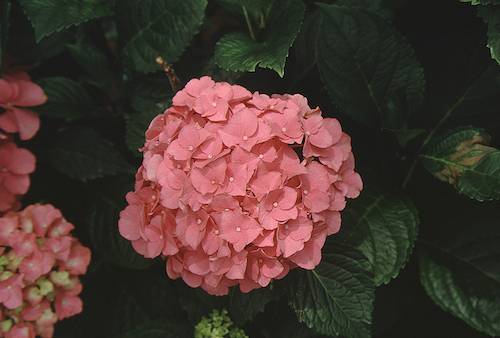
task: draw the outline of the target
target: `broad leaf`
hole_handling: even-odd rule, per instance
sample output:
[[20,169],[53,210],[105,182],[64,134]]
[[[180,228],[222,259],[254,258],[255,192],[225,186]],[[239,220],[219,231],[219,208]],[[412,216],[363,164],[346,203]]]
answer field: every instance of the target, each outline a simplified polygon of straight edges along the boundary
[[[474,219],[474,227],[465,233],[447,243],[427,244],[420,251],[420,279],[427,293],[439,306],[478,330],[491,336],[500,336],[500,265],[498,261],[500,254],[500,229],[498,225],[499,216],[497,212],[493,217],[481,215],[477,215]],[[470,223],[462,225],[470,226]]]
[[139,148],[143,146],[145,142],[145,133],[151,122],[153,118],[157,116],[159,112],[152,109],[151,110],[145,111],[141,113],[131,113],[125,115],[126,123],[126,142],[128,147],[136,156],[140,156]]
[[44,115],[55,118],[60,118],[70,120],[80,118],[91,115],[95,115],[102,108],[97,104],[84,87],[77,82],[68,78],[60,77],[52,77],[42,79],[38,81],[46,93],[48,100],[44,105],[36,108],[36,111]]
[[318,65],[322,79],[333,101],[341,110],[354,119],[369,126],[379,126],[389,129],[400,129],[405,127],[408,118],[420,105],[424,97],[425,85],[423,70],[416,58],[412,48],[401,35],[392,29],[384,19],[369,11],[359,8],[353,8],[334,5],[321,5],[321,10],[324,17],[321,24],[320,43],[318,50]]
[[87,73],[84,79],[86,82],[103,89],[108,90],[112,89],[114,77],[110,63],[105,53],[92,44],[81,41],[80,42],[73,44],[67,46],[73,58],[83,70]]
[[63,1],[55,0],[19,0],[30,20],[34,28],[37,42],[39,42],[42,38],[51,34],[68,28],[100,17],[109,16],[113,14],[110,2],[105,0],[67,0]]
[[160,69],[156,62],[157,57],[161,57],[167,62],[171,64],[177,61],[194,36],[198,31],[203,20],[207,0],[193,0],[189,1],[179,0],[124,0],[118,6],[124,6],[129,20],[127,24],[134,30],[133,35],[124,47],[124,55],[126,63],[135,70],[143,72],[153,72]]
[[88,226],[92,247],[103,259],[115,265],[131,269],[143,269],[149,267],[154,261],[151,259],[146,259],[139,254],[132,248],[131,243],[120,235],[118,228],[119,213],[125,206],[125,201],[124,190],[132,185],[118,179],[117,184],[118,188],[114,194],[101,193],[96,198],[96,202],[89,215],[88,222]]
[[368,259],[372,266],[376,286],[387,283],[396,277],[409,258],[413,249],[417,234],[419,221],[417,211],[412,202],[407,197],[375,191],[364,191],[359,198],[351,202],[343,215],[343,227],[339,236],[346,238],[358,248]]
[[492,58],[496,60],[500,65],[500,7],[496,6],[481,7],[478,12],[483,19],[486,23],[488,28],[488,45]]
[[421,155],[422,162],[428,171],[441,180],[449,183],[456,187],[458,191],[465,194],[471,198],[481,201],[487,200],[500,199],[500,151],[488,145],[490,141],[490,137],[484,130],[470,127],[464,127],[452,131],[440,137],[436,137],[427,148],[426,152]]
[[9,29],[11,4],[9,0],[4,0],[0,5],[0,76],[2,76],[5,55],[6,53],[7,42]]
[[317,48],[319,36],[319,30],[322,17],[318,11],[315,11],[309,14],[306,14],[305,18],[299,33],[291,49],[291,55],[293,58],[293,62],[287,63],[287,68],[286,70],[287,76],[293,80],[294,85],[296,85],[316,66],[317,60]]
[[126,121],[126,142],[128,147],[135,155],[140,156],[138,149],[144,145],[145,139],[145,132],[149,126],[154,117],[163,112],[170,103],[172,94],[169,81],[162,73],[160,77],[152,76],[147,76],[139,78],[131,83],[128,91],[129,101],[134,111],[127,112],[124,116]]
[[320,333],[328,335],[340,335],[352,338],[363,337],[371,337],[370,328],[374,297],[374,285],[371,273],[370,263],[361,252],[337,241],[333,241],[331,247],[323,248],[323,257],[321,263],[313,271],[297,271],[297,277],[293,282],[290,289],[290,301],[300,321]]
[[233,33],[226,35],[220,39],[216,46],[215,55],[215,60],[218,65],[227,70],[232,71],[248,71],[253,72],[258,67],[271,69],[275,71],[282,77],[284,73],[285,62],[290,48],[297,35],[302,23],[305,7],[301,0],[283,0],[275,2],[268,18],[266,28],[261,37],[255,37],[256,41],[246,33]]
[[267,304],[279,297],[279,292],[271,287],[268,287],[255,290],[249,293],[242,293],[236,288],[231,288],[229,295],[229,301],[228,310],[232,318],[237,325],[242,325],[251,320],[259,313],[263,312]]
[[73,130],[65,132],[59,135],[55,143],[47,153],[51,164],[58,171],[70,177],[78,180],[85,181],[121,173],[131,173],[132,169],[112,143],[102,137],[94,131],[90,129],[84,129],[80,130]]

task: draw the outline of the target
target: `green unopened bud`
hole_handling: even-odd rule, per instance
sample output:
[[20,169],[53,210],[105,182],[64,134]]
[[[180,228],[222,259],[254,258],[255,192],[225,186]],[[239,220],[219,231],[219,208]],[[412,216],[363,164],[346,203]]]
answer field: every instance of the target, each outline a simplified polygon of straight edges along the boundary
[[54,286],[52,282],[44,278],[40,278],[37,282],[38,288],[39,286],[40,293],[42,296],[46,296],[50,294],[54,291]]
[[19,266],[23,260],[23,258],[18,256],[12,251],[10,251],[7,255],[7,257],[9,261],[7,267],[9,270],[13,271],[17,270]]
[[1,256],[0,257],[0,266],[3,266],[8,264],[9,263],[9,259],[8,259],[7,255],[3,255]]
[[8,319],[10,320],[5,320],[1,322],[0,323],[0,332],[6,333],[7,332],[12,328],[13,324],[12,320]]
[[10,271],[2,271],[4,272],[0,273],[0,281],[2,281],[6,280],[12,276],[14,274]]
[[39,288],[35,286],[31,286],[27,291],[26,295],[26,299],[32,304],[39,304],[43,298],[43,297]]
[[61,271],[57,272],[58,271],[54,271],[50,273],[50,279],[55,285],[63,287],[66,286],[70,285],[71,283],[69,272],[65,271]]

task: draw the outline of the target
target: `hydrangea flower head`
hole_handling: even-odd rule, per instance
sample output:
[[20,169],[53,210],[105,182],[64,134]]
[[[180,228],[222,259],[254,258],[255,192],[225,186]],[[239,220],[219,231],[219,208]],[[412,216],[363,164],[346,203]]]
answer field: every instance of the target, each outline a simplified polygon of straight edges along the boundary
[[119,229],[122,236],[131,241],[136,251],[147,258],[166,257],[166,273],[173,279],[181,278],[192,287],[200,287],[214,295],[228,294],[229,287],[238,285],[243,292],[266,286],[274,279],[282,278],[293,268],[313,269],[321,261],[321,250],[327,237],[339,231],[341,220],[340,213],[346,204],[346,198],[356,198],[362,189],[361,177],[354,170],[354,159],[351,149],[350,137],[344,133],[337,119],[322,117],[320,108],[310,109],[306,98],[300,95],[268,95],[250,92],[241,86],[214,82],[209,76],[191,81],[174,96],[172,106],[153,120],[145,134],[144,160],[136,175],[135,191],[127,194],[128,205],[120,214]]
[[30,183],[29,174],[33,173],[35,169],[35,157],[30,151],[20,148],[13,142],[0,140],[0,215],[4,212],[18,208],[18,197],[25,194],[28,190]]
[[0,113],[0,128],[9,133],[19,133],[21,140],[31,139],[36,133],[40,126],[40,121],[38,115],[27,108],[44,104],[48,100],[41,87],[32,82],[28,74],[23,72],[19,72],[5,76],[0,81],[0,111],[4,111]]
[[0,337],[11,338],[33,338],[37,336],[44,338],[52,338],[54,330],[54,324],[58,321],[82,312],[82,301],[78,296],[82,289],[79,276],[85,274],[90,261],[91,252],[70,234],[73,226],[64,219],[60,211],[52,206],[35,204],[30,206],[19,212],[10,212],[0,218]]

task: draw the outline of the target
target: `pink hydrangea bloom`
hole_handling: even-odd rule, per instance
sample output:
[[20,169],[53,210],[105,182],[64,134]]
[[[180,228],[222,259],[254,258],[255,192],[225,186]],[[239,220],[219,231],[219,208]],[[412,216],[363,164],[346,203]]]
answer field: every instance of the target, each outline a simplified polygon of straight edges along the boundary
[[321,261],[321,250],[327,237],[339,231],[341,223],[340,213],[346,204],[346,198],[356,198],[362,189],[361,177],[354,170],[354,161],[349,136],[343,132],[338,119],[322,117],[319,108],[311,109],[303,95],[268,95],[250,92],[241,86],[218,83],[207,77],[191,81],[173,97],[173,105],[151,122],[143,149],[144,160],[136,175],[135,191],[127,195],[128,206],[121,212],[119,226],[121,235],[130,241],[137,252],[147,258],[166,257],[166,271],[170,278],[182,278],[190,287],[200,287],[214,295],[226,295],[230,287],[238,285],[243,292],[266,286],[274,279],[281,279],[293,268],[313,269]]
[[15,143],[9,142],[2,142],[0,139],[0,213],[15,209],[18,207],[18,197],[26,193],[28,190],[30,183],[29,174],[33,173],[35,169],[35,164],[36,160],[33,154],[28,150],[17,147]]
[[0,218],[0,272],[0,318],[3,324],[0,330],[0,337],[11,338],[33,338],[37,336],[44,338],[52,338],[54,330],[54,325],[57,321],[81,313],[83,305],[78,295],[83,290],[78,276],[85,274],[91,258],[90,250],[82,245],[71,233],[73,225],[66,221],[59,210],[50,205],[36,205],[29,206],[20,212],[10,212]]
[[6,76],[0,80],[0,107],[5,111],[0,114],[0,128],[6,132],[11,133],[19,133],[21,140],[31,139],[39,129],[40,123],[38,115],[25,108],[41,105],[45,103],[47,98],[41,87],[32,82],[28,74],[23,72],[12,74]]

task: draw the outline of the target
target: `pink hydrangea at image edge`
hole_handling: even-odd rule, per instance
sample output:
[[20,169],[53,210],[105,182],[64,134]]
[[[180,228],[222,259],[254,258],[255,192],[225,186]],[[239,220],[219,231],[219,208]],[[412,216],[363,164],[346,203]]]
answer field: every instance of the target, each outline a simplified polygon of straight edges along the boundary
[[[146,133],[143,162],[136,175],[135,191],[126,194],[128,206],[121,212],[119,226],[120,234],[130,241],[137,252],[148,258],[167,257],[166,270],[169,277],[175,279],[181,277],[190,287],[200,287],[210,294],[223,295],[228,293],[229,287],[238,285],[243,293],[266,286],[274,279],[281,279],[293,268],[313,269],[321,261],[321,251],[327,236],[338,233],[341,223],[340,211],[346,206],[346,198],[356,198],[362,189],[361,177],[355,172],[350,137],[342,131],[340,124],[335,118],[323,118],[319,109],[311,109],[303,95],[268,95],[250,92],[241,86],[214,82],[209,76],[190,81],[173,99],[173,105],[152,121]],[[300,158],[294,150],[301,151]]]
[[21,140],[27,140],[32,138],[36,133],[40,126],[39,115],[25,108],[41,105],[45,103],[47,98],[41,87],[32,82],[28,74],[23,72],[12,74],[6,76],[0,80],[0,108],[3,108],[4,112],[0,114],[0,128],[8,133],[19,133]]
[[26,73],[17,73],[7,76],[0,80],[0,181],[0,214],[9,210],[14,210],[19,208],[18,198],[27,192],[30,184],[29,174],[33,172],[35,168],[35,158],[28,150],[19,148],[11,140],[9,133],[19,133],[20,139],[25,140],[32,138],[39,129],[40,123],[38,116],[33,112],[24,108],[44,104],[47,98],[42,89],[31,81],[29,77]]
[[37,205],[30,206],[19,212],[10,212],[0,218],[0,337],[11,338],[33,338],[37,336],[44,338],[52,338],[54,330],[54,324],[58,321],[82,312],[82,302],[78,296],[83,289],[78,276],[85,274],[91,258],[90,250],[82,245],[71,233],[74,226],[66,221],[59,210],[50,205]]

